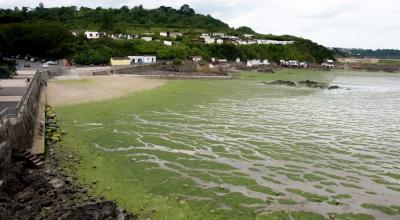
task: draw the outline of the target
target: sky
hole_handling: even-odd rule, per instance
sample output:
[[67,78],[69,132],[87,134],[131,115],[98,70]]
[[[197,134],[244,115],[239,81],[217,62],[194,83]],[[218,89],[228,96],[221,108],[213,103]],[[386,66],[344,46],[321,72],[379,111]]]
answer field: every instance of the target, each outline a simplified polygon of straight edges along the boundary
[[288,34],[310,39],[318,43],[328,47],[383,49],[400,49],[400,0],[394,0],[288,0],[172,0],[77,0],[0,0],[0,8],[10,8],[26,6],[35,7],[42,1],[45,7],[67,6],[106,7],[119,8],[124,5],[131,7],[142,4],[146,8],[155,8],[163,5],[178,8],[184,4],[189,4],[197,13],[208,14],[227,23],[232,27],[249,26],[259,33],[270,34]]

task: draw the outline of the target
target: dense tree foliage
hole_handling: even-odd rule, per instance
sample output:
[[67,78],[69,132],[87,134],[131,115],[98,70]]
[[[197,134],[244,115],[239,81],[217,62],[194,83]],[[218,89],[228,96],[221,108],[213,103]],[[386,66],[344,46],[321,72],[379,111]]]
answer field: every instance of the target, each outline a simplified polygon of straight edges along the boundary
[[108,31],[113,31],[113,26],[110,24],[119,24],[126,27],[164,27],[187,28],[229,28],[228,25],[208,15],[207,16],[198,14],[188,5],[183,5],[180,9],[176,9],[169,7],[162,6],[156,9],[144,9],[141,5],[131,8],[124,6],[118,9],[107,9],[99,7],[94,9],[84,7],[78,8],[74,6],[69,7],[49,8],[38,7],[32,10],[25,7],[13,10],[9,9],[0,9],[0,23],[31,22],[35,22],[44,20],[49,21],[57,21],[66,24],[68,28],[72,28],[93,27]]
[[42,23],[40,24],[12,24],[0,25],[0,51],[5,55],[18,55],[16,54],[25,55],[29,55],[54,59],[64,58],[69,56],[75,51],[73,51],[75,39],[73,35],[66,29],[62,25],[54,23]]
[[346,57],[372,58],[389,59],[400,59],[400,50],[390,49],[380,49],[376,50],[366,49],[351,49],[337,48],[333,48],[333,51],[337,56]]
[[10,61],[4,60],[3,60],[2,56],[1,58],[0,56],[0,79],[7,79],[14,75],[16,71],[15,65],[16,64]]

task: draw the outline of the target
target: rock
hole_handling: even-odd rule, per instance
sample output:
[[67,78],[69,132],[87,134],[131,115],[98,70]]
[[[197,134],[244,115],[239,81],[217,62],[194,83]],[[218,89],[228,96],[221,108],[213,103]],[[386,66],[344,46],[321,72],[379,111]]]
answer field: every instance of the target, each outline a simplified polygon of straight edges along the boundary
[[40,201],[41,207],[48,207],[52,205],[53,203],[53,201],[48,198],[41,199],[41,203]]
[[264,84],[273,85],[282,85],[294,87],[296,86],[296,83],[295,83],[291,81],[279,80],[277,80],[272,82],[266,83]]
[[297,83],[301,86],[312,88],[314,88],[325,89],[329,87],[329,85],[325,83],[322,83],[314,81],[308,80],[304,80],[306,81],[300,81]]
[[57,178],[54,178],[50,180],[49,183],[56,189],[58,189],[64,186],[64,182],[61,180]]
[[328,87],[328,90],[339,89],[340,87],[335,85],[333,86]]

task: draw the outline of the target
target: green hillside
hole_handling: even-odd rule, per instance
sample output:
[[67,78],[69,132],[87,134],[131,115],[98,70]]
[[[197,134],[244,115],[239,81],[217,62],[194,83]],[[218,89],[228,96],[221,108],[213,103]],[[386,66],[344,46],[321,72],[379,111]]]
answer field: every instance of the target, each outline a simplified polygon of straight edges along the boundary
[[[145,9],[141,6],[130,8],[126,6],[116,9],[74,7],[44,8],[42,5],[32,9],[24,8],[6,9],[0,9],[0,53],[7,56],[12,55],[28,55],[52,59],[61,58],[69,58],[80,64],[107,64],[112,56],[124,56],[138,54],[155,54],[161,59],[185,59],[195,55],[202,56],[206,59],[212,57],[225,58],[231,60],[238,58],[243,60],[254,59],[266,59],[277,62],[281,59],[294,59],[317,63],[327,58],[333,58],[331,51],[309,40],[287,35],[282,36],[258,34],[248,27],[230,28],[227,24],[208,15],[197,14],[190,6],[184,5],[178,9],[162,6],[155,9]],[[216,32],[242,37],[246,34],[254,34],[256,39],[263,39],[283,41],[295,41],[289,45],[241,45],[229,43],[207,45],[199,36],[203,33],[214,33]],[[145,33],[151,33],[152,41],[148,42],[139,39],[123,40],[114,40],[106,37],[92,40],[86,39],[83,35],[73,36],[71,30],[82,30],[99,31],[108,33],[134,34],[139,37]],[[175,38],[159,36],[161,31],[176,31],[184,34]],[[173,42],[173,46],[167,46],[162,43],[166,40]]]

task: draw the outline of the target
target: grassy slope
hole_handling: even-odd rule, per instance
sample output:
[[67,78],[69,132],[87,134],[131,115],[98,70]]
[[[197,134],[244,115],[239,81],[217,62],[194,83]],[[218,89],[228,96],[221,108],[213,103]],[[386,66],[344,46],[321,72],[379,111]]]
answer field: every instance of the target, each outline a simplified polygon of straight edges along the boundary
[[[333,78],[329,72],[322,74],[317,71],[285,70],[275,74],[255,73],[251,72],[239,74],[237,80],[225,81],[172,81],[163,86],[153,90],[134,94],[128,97],[102,102],[68,106],[58,109],[63,129],[69,131],[63,143],[66,149],[77,153],[82,159],[77,171],[82,183],[86,184],[96,193],[115,200],[122,206],[144,218],[150,217],[157,219],[242,219],[256,218],[253,210],[234,204],[247,203],[261,203],[269,201],[258,201],[241,195],[233,194],[222,197],[215,196],[214,191],[206,192],[196,189],[196,184],[189,179],[183,178],[168,179],[178,175],[173,172],[157,169],[158,165],[147,162],[136,162],[129,159],[123,154],[117,153],[104,153],[93,149],[93,142],[109,144],[115,138],[111,132],[86,132],[73,126],[75,121],[80,122],[102,122],[106,124],[119,119],[121,114],[142,114],[149,111],[161,111],[166,109],[182,111],[192,109],[193,105],[211,101],[232,94],[251,95],[246,92],[249,87],[255,85],[247,81],[269,81],[277,79],[291,80],[295,81],[309,79],[313,79],[321,81],[329,81]],[[191,195],[212,197],[216,202],[204,201],[187,203],[183,198],[170,196],[170,194],[181,192]],[[296,219],[323,219],[322,215],[300,212],[294,212],[290,215]],[[259,219],[284,219],[289,214],[282,212],[277,212]],[[218,200],[222,200],[235,208],[230,211],[218,210]],[[178,157],[172,154],[157,155],[167,157]],[[167,187],[160,180],[169,180]],[[234,181],[240,181],[247,180],[243,178]],[[126,172],[126,167],[129,167],[129,172]],[[151,168],[151,172],[144,170]]]

